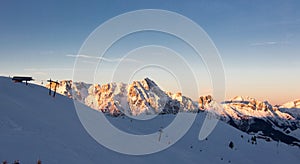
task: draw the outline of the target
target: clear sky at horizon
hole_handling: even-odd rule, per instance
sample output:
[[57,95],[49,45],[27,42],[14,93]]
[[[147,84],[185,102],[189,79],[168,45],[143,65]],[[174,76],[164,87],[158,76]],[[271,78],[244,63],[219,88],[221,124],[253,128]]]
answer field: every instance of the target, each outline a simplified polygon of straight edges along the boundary
[[[212,1],[182,1],[176,2],[169,0],[161,1],[157,0],[145,1],[136,0],[126,1],[121,0],[109,1],[53,1],[48,0],[42,1],[21,1],[1,0],[0,5],[0,75],[31,75],[38,81],[45,80],[50,77],[54,79],[71,79],[75,60],[75,56],[85,40],[93,30],[106,21],[120,14],[139,9],[163,9],[179,13],[194,21],[204,29],[213,41],[218,49],[222,58],[225,70],[226,80],[226,97],[229,98],[238,95],[254,97],[263,100],[268,100],[272,103],[277,104],[283,103],[300,97],[300,10],[300,1],[295,0],[253,1],[224,1],[220,0]],[[150,41],[136,43],[132,46],[133,39],[128,38],[124,47],[136,47],[143,43],[158,43],[176,47],[170,39],[164,42],[163,35],[146,34],[136,35],[136,37],[150,38]],[[154,81],[175,92],[177,87],[167,84],[167,76],[162,76]],[[104,78],[98,78],[100,84],[107,82]],[[118,49],[111,52],[113,58],[114,52],[123,52]],[[207,81],[205,72],[203,76]],[[206,91],[205,85],[202,89]],[[104,68],[109,69],[110,65]]]

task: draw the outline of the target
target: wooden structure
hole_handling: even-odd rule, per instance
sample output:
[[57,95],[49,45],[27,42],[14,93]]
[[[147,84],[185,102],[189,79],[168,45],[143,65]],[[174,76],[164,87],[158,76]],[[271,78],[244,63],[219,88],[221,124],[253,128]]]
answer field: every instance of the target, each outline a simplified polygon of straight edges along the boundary
[[25,84],[28,85],[28,81],[32,81],[35,80],[31,77],[19,76],[13,76],[12,80],[15,82],[21,82],[25,81]]
[[54,89],[53,97],[55,97],[56,93],[57,85],[58,87],[59,83],[58,81],[53,81],[50,79],[46,81],[50,83],[49,88],[49,94],[51,97],[51,92],[52,84],[55,84]]

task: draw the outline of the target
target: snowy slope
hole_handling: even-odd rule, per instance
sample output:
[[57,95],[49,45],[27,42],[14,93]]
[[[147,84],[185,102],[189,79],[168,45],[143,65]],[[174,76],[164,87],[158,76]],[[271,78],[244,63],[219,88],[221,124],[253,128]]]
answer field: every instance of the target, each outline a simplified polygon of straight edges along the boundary
[[279,110],[283,112],[288,113],[299,120],[300,120],[300,99],[292,101],[286,103],[279,107]]
[[256,133],[267,140],[271,139],[276,141],[280,141],[289,144],[296,145],[300,146],[300,139],[297,131],[300,127],[300,120],[289,114],[280,110],[276,107],[274,107],[266,101],[260,101],[253,98],[238,96],[230,100],[222,102],[223,110],[219,114],[222,120],[239,129],[245,132],[250,133]]
[[[288,144],[300,146],[300,139],[298,130],[300,127],[299,113],[294,109],[288,109],[289,113],[278,109],[278,107],[274,107],[266,101],[261,101],[248,97],[237,96],[230,100],[224,101],[222,104],[222,110],[214,111],[214,104],[216,104],[212,96],[201,96],[197,102],[196,102],[180,93],[172,93],[163,91],[155,82],[148,78],[146,78],[140,81],[135,81],[131,84],[117,83],[112,83],[100,85],[98,84],[93,85],[80,82],[73,82],[69,80],[60,81],[57,91],[61,94],[79,101],[92,108],[116,116],[122,115],[124,113],[128,116],[138,116],[141,118],[147,117],[145,118],[154,117],[153,114],[164,113],[191,112],[207,111],[212,111],[218,115],[221,120],[244,132],[259,134],[259,137],[269,140],[280,141]],[[298,101],[296,101],[287,105],[292,107],[297,106]],[[51,89],[55,89],[53,85]]]
[[[258,144],[252,144],[250,140],[252,136],[238,130],[225,123],[220,121],[215,129],[207,139],[208,140],[198,141],[198,134],[205,116],[205,112],[199,113],[192,127],[187,134],[170,148],[158,153],[142,156],[132,156],[120,154],[112,151],[100,145],[89,136],[80,123],[77,117],[72,100],[66,97],[59,95],[55,98],[50,97],[46,88],[35,85],[28,85],[13,83],[7,78],[0,77],[0,160],[5,160],[12,161],[18,159],[24,164],[34,163],[39,158],[45,163],[54,164],[59,163],[66,163],[79,164],[86,163],[90,164],[97,163],[159,163],[253,163],[281,163],[285,162],[294,163],[299,163],[300,159],[299,155],[300,151],[298,147],[275,142],[267,142],[263,140],[257,140]],[[175,115],[160,115],[148,122],[148,121],[133,120],[125,116],[115,117],[106,117],[115,125],[122,130],[131,132],[136,134],[156,131],[159,127],[163,126],[172,121]],[[98,111],[85,107],[87,111],[89,110],[97,115]],[[234,144],[234,148],[230,149],[228,145],[231,140]],[[167,137],[166,133],[161,137]]]

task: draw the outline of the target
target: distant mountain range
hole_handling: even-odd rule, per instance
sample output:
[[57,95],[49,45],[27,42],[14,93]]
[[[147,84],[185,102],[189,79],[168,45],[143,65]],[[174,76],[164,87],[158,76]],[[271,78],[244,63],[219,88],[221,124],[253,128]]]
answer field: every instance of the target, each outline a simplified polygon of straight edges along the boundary
[[[6,160],[10,163],[15,160],[20,160],[21,163],[34,163],[40,158],[43,163],[70,163],[74,164],[91,163],[141,163],[145,164],[162,163],[180,164],[185,163],[211,163],[215,164],[234,163],[252,164],[257,163],[289,163],[298,164],[300,160],[299,138],[300,134],[298,111],[298,100],[283,105],[275,107],[266,102],[258,101],[250,98],[236,97],[221,104],[222,108],[217,108],[212,96],[204,96],[195,101],[183,96],[179,93],[173,94],[162,91],[151,79],[145,79],[139,82],[134,82],[130,85],[117,83],[102,85],[92,85],[79,82],[63,81],[59,83],[58,91],[64,95],[57,94],[55,98],[48,95],[48,91],[45,87],[33,84],[26,85],[21,83],[14,83],[11,78],[0,77],[0,161]],[[141,155],[130,155],[119,153],[109,149],[97,142],[94,137],[90,135],[79,117],[71,97],[84,103],[75,104],[80,106],[80,111],[84,111],[86,118],[93,116],[97,117],[101,111],[107,112],[106,119],[115,127],[124,132],[139,135],[151,134],[158,137],[151,140],[152,145],[171,144],[169,148],[153,154]],[[182,138],[176,141],[176,135],[165,130],[176,118],[176,114],[166,114],[177,112],[198,112],[193,124]],[[210,134],[203,140],[198,139],[199,131],[203,125],[210,111],[214,111],[221,120]],[[134,149],[139,145],[145,146],[142,142],[129,142],[125,139],[112,135],[105,139],[112,142],[111,137],[129,144],[128,148]],[[139,120],[124,115],[122,109],[129,114],[140,116],[144,114],[152,117],[148,120]],[[109,132],[98,127],[104,126],[96,121],[91,125],[103,135]],[[165,113],[160,115],[151,115],[157,112]]]
[[[296,145],[300,147],[300,138],[299,134],[300,128],[300,100],[291,101],[280,106],[274,106],[266,101],[260,101],[254,98],[237,96],[232,99],[221,102],[222,110],[215,110],[214,105],[215,101],[211,95],[202,96],[196,101],[179,93],[174,93],[163,91],[153,80],[146,78],[140,81],[135,81],[131,84],[117,83],[111,83],[102,85],[96,84],[87,84],[83,82],[74,82],[67,80],[60,81],[57,90],[57,92],[70,98],[77,100],[94,109],[116,116],[127,114],[134,116],[140,115],[163,114],[182,112],[207,112],[212,111],[218,115],[221,120],[242,131],[252,134],[257,134],[258,137],[268,141],[273,140],[279,142],[283,142],[290,145]],[[45,86],[49,88],[49,84]]]

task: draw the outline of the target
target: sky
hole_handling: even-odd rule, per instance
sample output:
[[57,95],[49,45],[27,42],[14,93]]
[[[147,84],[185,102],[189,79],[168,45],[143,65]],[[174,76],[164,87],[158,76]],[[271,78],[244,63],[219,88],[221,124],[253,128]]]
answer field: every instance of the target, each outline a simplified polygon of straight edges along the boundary
[[[57,1],[53,0],[37,1],[30,0],[26,1],[0,0],[0,75],[8,76],[19,75],[29,75],[34,77],[38,83],[50,78],[59,80],[66,79],[72,79],[74,67],[79,50],[89,35],[99,26],[112,18],[130,11],[145,9],[162,9],[178,13],[190,19],[202,27],[216,46],[223,61],[226,81],[226,99],[237,95],[254,97],[261,100],[267,100],[274,104],[281,104],[288,101],[300,98],[300,22],[300,2],[296,0],[250,1],[228,1],[216,0],[210,1],[202,0],[180,1],[136,0],[88,1]],[[194,61],[188,56],[194,53],[189,46],[181,40],[171,35],[158,32],[145,31],[126,36],[118,41],[107,52],[104,63],[98,66],[93,75],[83,73],[79,75],[84,82],[89,75],[95,77],[95,82],[102,84],[112,80],[127,82],[131,80],[138,80],[146,76],[150,77],[165,89],[174,92],[187,88],[184,92],[185,95],[195,98],[192,94],[193,87],[189,86],[192,80],[185,78],[184,64],[191,66],[201,84],[199,91],[200,95],[210,93],[212,89],[210,81],[211,80],[204,63],[201,59]],[[141,51],[137,48],[150,45],[160,45],[171,49],[179,53],[187,61],[182,64],[173,64],[181,69],[167,70],[164,64],[174,62],[178,59],[170,59],[170,55],[177,56],[169,51],[160,56],[153,56],[148,52]],[[169,61],[163,64],[135,70],[131,68],[151,59],[157,59],[152,62]],[[134,53],[127,55],[131,58],[120,64],[118,60],[132,50],[137,50],[141,56]],[[95,64],[96,59],[87,58],[88,54],[81,54],[83,59],[86,63]],[[120,70],[111,78],[112,73],[116,70]],[[183,82],[179,84],[175,82],[178,78]],[[114,33],[116,29],[112,28],[110,33]]]

